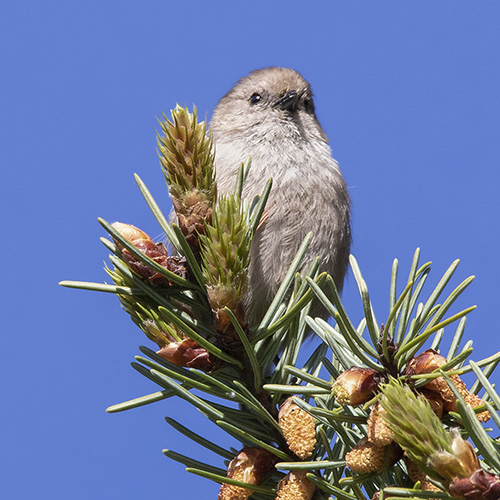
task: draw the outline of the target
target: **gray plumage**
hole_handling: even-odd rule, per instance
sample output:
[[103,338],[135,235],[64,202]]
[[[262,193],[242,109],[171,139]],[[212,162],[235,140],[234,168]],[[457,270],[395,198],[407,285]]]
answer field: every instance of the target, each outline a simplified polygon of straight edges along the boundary
[[[252,243],[248,288],[245,300],[246,312],[250,325],[255,324],[262,319],[304,237],[313,230],[314,236],[305,259],[306,264],[314,257],[321,256],[321,270],[332,274],[338,289],[342,288],[347,269],[351,241],[350,218],[350,201],[345,181],[336,161],[332,158],[328,140],[315,115],[312,91],[307,81],[298,72],[287,68],[270,67],[255,71],[239,81],[217,104],[210,123],[215,145],[216,163],[216,176],[219,193],[233,192],[239,164],[251,157],[251,167],[244,187],[243,196],[249,199],[260,193],[269,178],[273,177],[273,185],[266,208],[267,218],[256,234]],[[326,316],[318,307],[314,307],[312,314]]]

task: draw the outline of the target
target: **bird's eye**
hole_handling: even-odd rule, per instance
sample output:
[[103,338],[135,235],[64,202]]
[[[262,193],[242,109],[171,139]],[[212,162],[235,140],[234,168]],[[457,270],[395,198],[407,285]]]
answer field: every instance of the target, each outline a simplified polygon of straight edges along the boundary
[[254,105],[261,101],[262,97],[260,94],[256,93],[254,93],[250,98],[250,102],[253,106]]
[[309,98],[307,98],[304,102],[305,111],[309,114],[314,114],[315,112],[315,108],[314,104],[313,99]]

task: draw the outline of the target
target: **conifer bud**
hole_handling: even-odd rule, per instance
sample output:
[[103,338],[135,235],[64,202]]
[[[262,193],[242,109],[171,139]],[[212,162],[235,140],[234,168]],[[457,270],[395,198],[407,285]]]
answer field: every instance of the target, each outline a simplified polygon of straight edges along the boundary
[[370,399],[378,388],[380,378],[380,374],[374,370],[370,368],[352,367],[339,375],[332,386],[332,392],[337,403],[343,405],[350,405],[354,406],[363,404]]
[[279,425],[290,449],[294,453],[301,459],[305,459],[311,456],[316,444],[316,435],[315,424],[313,416],[301,408],[294,402],[292,397],[289,397],[280,408],[278,418]]
[[394,440],[400,444],[407,456],[432,478],[439,480],[453,496],[459,498],[488,500],[493,498],[498,499],[500,490],[499,478],[482,471],[480,463],[472,445],[461,437],[459,430],[455,428],[446,433],[439,419],[432,411],[428,403],[422,395],[417,396],[409,388],[394,380],[382,388],[384,397],[380,401],[386,411],[385,418],[388,425],[394,432],[395,436]]
[[208,351],[193,340],[189,338],[187,338],[179,342],[170,342],[159,350],[157,354],[176,365],[191,368],[196,368],[205,371],[209,371],[213,368],[214,364]]
[[[411,359],[404,371],[405,375],[417,375],[430,373],[442,367],[448,361],[444,357],[432,349],[429,349]],[[427,389],[433,390],[435,380],[431,380],[426,386]]]
[[[242,449],[239,453],[228,465],[227,477],[236,480],[244,482],[250,485],[258,485],[262,481],[263,477],[273,470],[274,466],[277,462],[275,455],[261,448],[250,447]],[[253,493],[252,489],[224,483],[219,490],[218,500],[246,500]]]
[[482,469],[479,469],[473,473],[469,478],[458,478],[452,481],[448,488],[449,493],[456,498],[470,500],[498,500],[500,497],[500,476],[492,474]]
[[160,123],[164,135],[158,134],[158,141],[159,155],[181,231],[195,254],[199,252],[199,234],[205,234],[205,223],[210,223],[213,209],[216,199],[216,190],[214,160],[214,155],[211,136],[207,136],[205,122],[198,123],[196,109],[191,113],[185,108],[178,106],[172,111],[172,122],[165,117]]
[[203,270],[207,285],[207,294],[209,302],[214,314],[216,328],[219,338],[226,347],[241,347],[241,342],[224,308],[229,308],[241,325],[245,327],[246,323],[243,305],[243,299],[247,286],[247,275],[250,262],[250,245],[252,234],[248,219],[248,214],[242,201],[237,195],[228,195],[220,198],[212,217],[212,223],[206,225],[206,235],[200,236]]
[[276,500],[310,500],[314,493],[315,487],[306,477],[306,471],[299,471],[290,472],[279,482],[277,492]]
[[390,382],[382,387],[383,396],[379,401],[385,412],[383,416],[387,425],[394,433],[394,439],[403,449],[409,458],[415,462],[422,468],[426,469],[430,457],[440,450],[451,453],[451,440],[449,435],[444,429],[440,421],[433,411],[428,402],[422,395],[417,395],[407,386],[396,380]]
[[[448,361],[432,349],[428,349],[410,361],[405,371],[405,375],[416,375],[430,373],[438,369]],[[443,402],[443,409],[446,411],[457,411],[456,398],[448,383],[444,377],[438,377],[428,382],[424,387],[425,390],[434,392],[439,395]],[[476,395],[468,391],[465,384],[458,375],[451,375],[450,378],[457,390],[468,404],[475,408],[484,404],[483,400]],[[482,422],[489,420],[490,416],[488,410],[477,414],[478,420]]]
[[[439,369],[448,361],[445,358],[432,349],[429,349],[412,359],[409,363],[404,372],[405,375],[416,375],[427,374]],[[427,391],[431,391],[439,395],[439,396],[443,401],[443,408],[446,409],[455,405],[455,397],[446,380],[444,377],[437,377],[423,386]]]
[[[161,243],[156,243],[144,232],[132,225],[116,222],[111,225],[118,232],[141,252],[161,266],[181,277],[188,278],[188,269],[185,257],[169,256],[165,246]],[[145,279],[156,285],[173,285],[168,279],[138,259],[117,241],[115,243],[121,252],[123,259],[132,270]]]

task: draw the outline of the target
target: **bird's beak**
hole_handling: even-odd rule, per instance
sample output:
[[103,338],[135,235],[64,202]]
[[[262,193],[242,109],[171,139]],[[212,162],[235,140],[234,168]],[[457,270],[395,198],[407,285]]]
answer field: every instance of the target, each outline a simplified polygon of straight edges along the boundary
[[293,112],[297,110],[299,102],[300,97],[296,90],[292,90],[287,92],[274,103],[274,107],[278,107],[282,110]]

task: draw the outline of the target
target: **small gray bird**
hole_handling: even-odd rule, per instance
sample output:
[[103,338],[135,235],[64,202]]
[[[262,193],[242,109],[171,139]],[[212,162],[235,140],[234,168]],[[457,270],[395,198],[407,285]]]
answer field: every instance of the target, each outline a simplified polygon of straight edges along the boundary
[[[254,71],[242,79],[220,100],[215,109],[210,124],[215,146],[216,179],[220,193],[233,192],[239,164],[251,157],[251,167],[244,187],[243,196],[250,199],[261,192],[267,180],[272,177],[273,185],[266,209],[266,219],[252,240],[248,288],[245,300],[245,308],[249,325],[255,325],[261,320],[278,289],[301,243],[310,230],[314,233],[304,263],[317,256],[321,256],[321,270],[330,273],[341,291],[347,269],[351,240],[350,217],[350,200],[345,181],[336,162],[332,157],[327,138],[316,117],[312,91],[307,81],[297,72],[289,68],[270,67]],[[321,309],[314,307],[311,315],[321,314]]]

